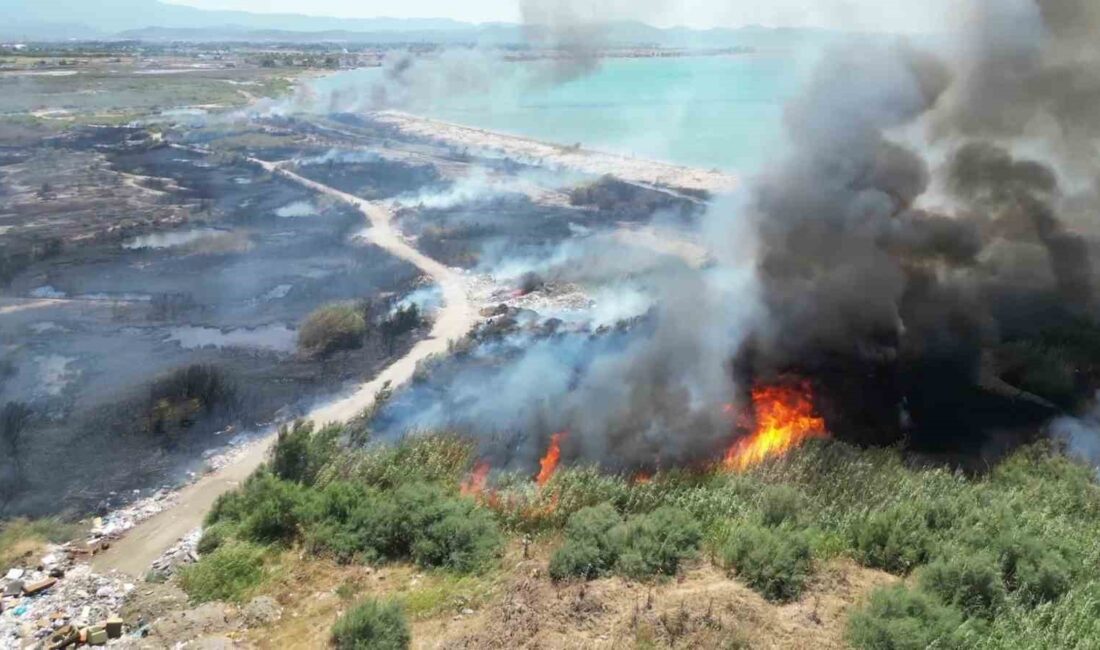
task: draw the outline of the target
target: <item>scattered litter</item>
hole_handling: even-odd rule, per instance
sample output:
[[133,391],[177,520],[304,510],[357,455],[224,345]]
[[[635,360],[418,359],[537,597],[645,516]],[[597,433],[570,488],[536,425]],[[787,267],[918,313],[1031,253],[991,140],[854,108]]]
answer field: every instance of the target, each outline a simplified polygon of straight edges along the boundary
[[[79,642],[103,645],[110,639],[123,634],[125,625],[118,615],[124,600],[134,587],[125,583],[120,576],[103,576],[94,574],[88,565],[80,561],[87,553],[78,543],[50,548],[50,555],[64,575],[63,579],[51,576],[45,571],[21,567],[23,581],[9,581],[4,591],[3,606],[0,612],[0,648],[36,647],[45,648],[62,648]],[[20,589],[14,595],[12,587],[19,585]]]

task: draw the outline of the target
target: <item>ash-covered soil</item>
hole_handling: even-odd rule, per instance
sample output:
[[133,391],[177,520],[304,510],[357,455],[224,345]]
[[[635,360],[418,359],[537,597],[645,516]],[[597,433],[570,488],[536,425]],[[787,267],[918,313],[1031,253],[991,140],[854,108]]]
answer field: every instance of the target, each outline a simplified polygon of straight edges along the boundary
[[383,300],[414,289],[421,280],[416,268],[355,237],[365,226],[361,213],[270,175],[237,156],[199,153],[167,145],[146,128],[89,128],[39,143],[35,148],[0,152],[0,247],[7,284],[0,296],[0,340],[3,346],[0,392],[6,448],[19,456],[3,474],[0,511],[6,515],[104,507],[137,489],[158,485],[196,467],[204,450],[280,417],[289,417],[344,385],[370,377],[422,334],[412,332],[394,340],[370,339],[359,349],[316,360],[298,355],[296,329],[317,306],[336,301]]

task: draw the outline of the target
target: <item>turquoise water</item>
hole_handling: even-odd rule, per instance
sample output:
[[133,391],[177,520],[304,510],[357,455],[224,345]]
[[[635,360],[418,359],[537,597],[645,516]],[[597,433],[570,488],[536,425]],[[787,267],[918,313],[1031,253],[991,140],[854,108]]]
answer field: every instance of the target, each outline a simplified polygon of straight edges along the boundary
[[[782,106],[796,91],[807,67],[807,57],[788,54],[607,60],[593,73],[561,84],[546,83],[531,64],[496,64],[487,80],[468,75],[459,79],[443,78],[449,73],[443,65],[432,75],[420,74],[404,87],[386,95],[402,101],[395,107],[447,121],[565,144],[579,143],[586,147],[700,167],[746,172],[761,166],[782,144]],[[332,75],[316,82],[316,88],[327,93],[340,92],[346,97],[378,97],[377,87],[387,87],[383,70],[370,69]],[[350,85],[359,87],[354,94],[347,90]]]

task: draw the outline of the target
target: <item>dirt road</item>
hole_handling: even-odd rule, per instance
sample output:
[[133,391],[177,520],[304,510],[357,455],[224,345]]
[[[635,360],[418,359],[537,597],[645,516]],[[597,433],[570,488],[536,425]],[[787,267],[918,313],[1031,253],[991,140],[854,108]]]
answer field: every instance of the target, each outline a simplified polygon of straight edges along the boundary
[[[371,227],[366,235],[370,241],[397,257],[410,262],[432,278],[441,288],[444,302],[429,336],[415,345],[410,352],[387,367],[376,377],[349,394],[317,408],[306,417],[318,423],[341,422],[350,420],[372,405],[378,392],[385,387],[396,387],[411,379],[419,361],[436,354],[447,353],[449,342],[465,335],[476,323],[477,313],[468,296],[464,279],[458,272],[426,256],[408,244],[392,224],[390,212],[385,208],[280,168],[278,164],[252,159],[255,164],[310,189],[353,205],[365,215]],[[142,522],[92,561],[93,568],[100,572],[116,570],[141,578],[154,561],[181,538],[198,527],[218,496],[238,485],[263,463],[274,440],[273,433],[225,467],[182,489],[178,495],[176,505]]]

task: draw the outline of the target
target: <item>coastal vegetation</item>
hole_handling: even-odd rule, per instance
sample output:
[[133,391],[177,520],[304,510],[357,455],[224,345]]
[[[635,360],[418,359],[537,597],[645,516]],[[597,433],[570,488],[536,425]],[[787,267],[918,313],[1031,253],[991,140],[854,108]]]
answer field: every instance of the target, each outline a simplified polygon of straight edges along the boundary
[[[857,648],[947,647],[952,648],[1074,647],[1100,633],[1095,602],[1100,585],[1092,568],[1100,558],[1100,491],[1093,471],[1047,443],[1023,448],[983,474],[969,475],[939,466],[916,466],[896,449],[858,449],[836,441],[816,441],[742,472],[669,470],[646,477],[610,475],[589,467],[562,468],[540,486],[521,474],[502,472],[489,476],[470,443],[448,434],[414,436],[393,446],[347,444],[363,437],[353,428],[294,426],[283,431],[268,464],[237,491],[220,498],[208,517],[201,561],[181,581],[194,599],[239,598],[256,591],[287,560],[286,549],[297,549],[307,557],[352,566],[412,565],[437,573],[436,580],[470,580],[485,585],[499,582],[517,545],[546,547],[546,572],[555,585],[610,578],[657,585],[709,564],[776,604],[797,602],[840,563],[851,562],[881,573],[880,587],[866,589],[846,604],[846,642]],[[364,611],[341,623],[333,638],[351,639],[358,629],[397,629],[395,608],[371,602]],[[407,595],[417,612],[439,612],[442,591],[425,603]],[[868,490],[882,498],[867,502]]]

